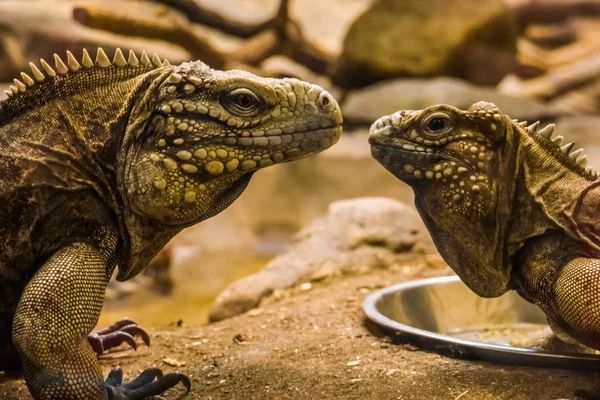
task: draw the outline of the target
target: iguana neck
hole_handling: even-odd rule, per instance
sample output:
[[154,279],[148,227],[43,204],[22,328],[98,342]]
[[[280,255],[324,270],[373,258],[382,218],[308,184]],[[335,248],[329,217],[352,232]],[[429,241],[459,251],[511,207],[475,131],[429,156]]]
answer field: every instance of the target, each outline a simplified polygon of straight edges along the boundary
[[577,161],[583,156],[573,156],[572,145],[562,149],[558,144],[560,139],[553,141],[541,136],[533,130],[521,126],[513,122],[512,127],[517,145],[513,209],[507,239],[507,249],[512,255],[530,238],[543,234],[547,231],[559,229],[575,240],[585,240],[576,223],[575,209],[582,195],[597,179],[594,172],[586,171]]

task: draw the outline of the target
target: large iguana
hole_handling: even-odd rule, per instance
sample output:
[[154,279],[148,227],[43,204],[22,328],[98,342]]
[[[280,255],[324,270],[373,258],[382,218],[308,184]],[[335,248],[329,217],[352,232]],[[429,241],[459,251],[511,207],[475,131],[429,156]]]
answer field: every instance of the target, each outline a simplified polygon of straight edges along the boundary
[[331,95],[320,87],[294,79],[265,79],[243,71],[217,71],[198,61],[175,66],[143,53],[140,59],[131,51],[127,60],[119,49],[111,62],[100,48],[94,63],[85,51],[81,63],[68,51],[66,62],[56,55],[54,68],[41,59],[41,67],[31,64],[31,75],[23,73],[0,105],[0,369],[9,367],[18,349],[28,387],[35,399],[139,399],[158,394],[181,381],[189,387],[189,380],[179,373],[162,376],[159,370],[150,368],[129,384],[121,385],[121,373],[116,369],[104,383],[96,353],[144,332],[127,321],[88,336],[97,323],[107,282],[118,265],[117,280],[126,280],[138,274],[152,257],[180,230],[221,212],[243,192],[255,170],[312,155],[332,146],[340,137],[342,117],[338,105]]
[[482,297],[499,296],[509,290],[515,290],[525,299],[539,306],[545,313],[553,330],[559,338],[600,350],[600,181],[592,168],[586,167],[587,159],[582,149],[574,150],[574,143],[563,144],[563,136],[553,137],[554,124],[539,130],[539,122],[531,125],[512,120],[491,103],[478,102],[465,111],[446,105],[434,106],[421,111],[403,111],[381,118],[372,125],[370,136],[372,154],[382,165],[414,190],[416,206],[443,258],[469,288]]

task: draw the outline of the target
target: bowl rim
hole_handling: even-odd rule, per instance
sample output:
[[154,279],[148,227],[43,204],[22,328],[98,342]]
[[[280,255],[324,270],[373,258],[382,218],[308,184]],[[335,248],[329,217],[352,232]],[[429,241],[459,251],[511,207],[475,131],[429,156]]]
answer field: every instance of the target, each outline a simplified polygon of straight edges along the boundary
[[433,350],[444,355],[449,355],[455,357],[477,359],[497,363],[539,367],[574,369],[600,369],[600,356],[590,354],[560,353],[481,342],[448,336],[401,323],[382,314],[376,307],[377,303],[385,296],[389,294],[425,286],[438,285],[460,281],[459,277],[455,275],[416,280],[397,284],[378,290],[370,294],[362,303],[362,309],[367,319],[384,329],[384,331],[403,334],[410,342],[415,343],[420,347]]

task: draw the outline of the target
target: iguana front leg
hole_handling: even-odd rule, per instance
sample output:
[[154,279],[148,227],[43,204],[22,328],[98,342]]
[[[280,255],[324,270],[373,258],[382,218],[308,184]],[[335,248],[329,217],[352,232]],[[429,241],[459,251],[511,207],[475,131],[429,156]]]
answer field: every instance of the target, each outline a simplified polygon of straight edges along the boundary
[[552,301],[554,312],[556,316],[554,320],[560,330],[587,346],[600,350],[600,259],[579,257],[570,261],[558,272],[557,277],[552,289]]
[[[183,380],[187,387],[186,377],[169,375],[161,379],[166,381],[151,382],[158,374],[152,374],[151,379],[144,379],[134,385],[120,385],[120,380],[112,377],[105,383],[94,351],[86,338],[97,323],[102,306],[106,286],[110,276],[107,256],[90,244],[76,243],[58,250],[44,263],[25,288],[17,309],[13,324],[13,340],[20,354],[28,387],[35,399],[136,399],[159,394]],[[143,390],[146,384],[154,385]]]
[[549,234],[542,237],[531,239],[519,254],[514,272],[516,288],[521,296],[540,307],[546,314],[553,332],[562,340],[568,342],[575,341],[600,351],[600,260],[595,258],[573,257],[573,251],[577,249],[577,244],[560,234]]

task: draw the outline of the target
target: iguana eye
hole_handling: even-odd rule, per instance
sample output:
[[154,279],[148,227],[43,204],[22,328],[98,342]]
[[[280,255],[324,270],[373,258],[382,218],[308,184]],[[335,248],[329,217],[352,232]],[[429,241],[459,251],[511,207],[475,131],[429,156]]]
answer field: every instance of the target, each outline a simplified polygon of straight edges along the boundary
[[233,99],[236,104],[242,108],[251,108],[254,103],[255,103],[255,99],[250,94],[242,93],[234,96]]
[[256,95],[251,90],[244,88],[238,88],[227,93],[221,101],[223,106],[230,112],[235,115],[242,116],[252,116],[256,114],[260,106],[260,102]]
[[453,120],[448,114],[444,113],[435,113],[424,120],[423,124],[423,128],[426,133],[435,134],[439,134],[447,132],[453,128]]

